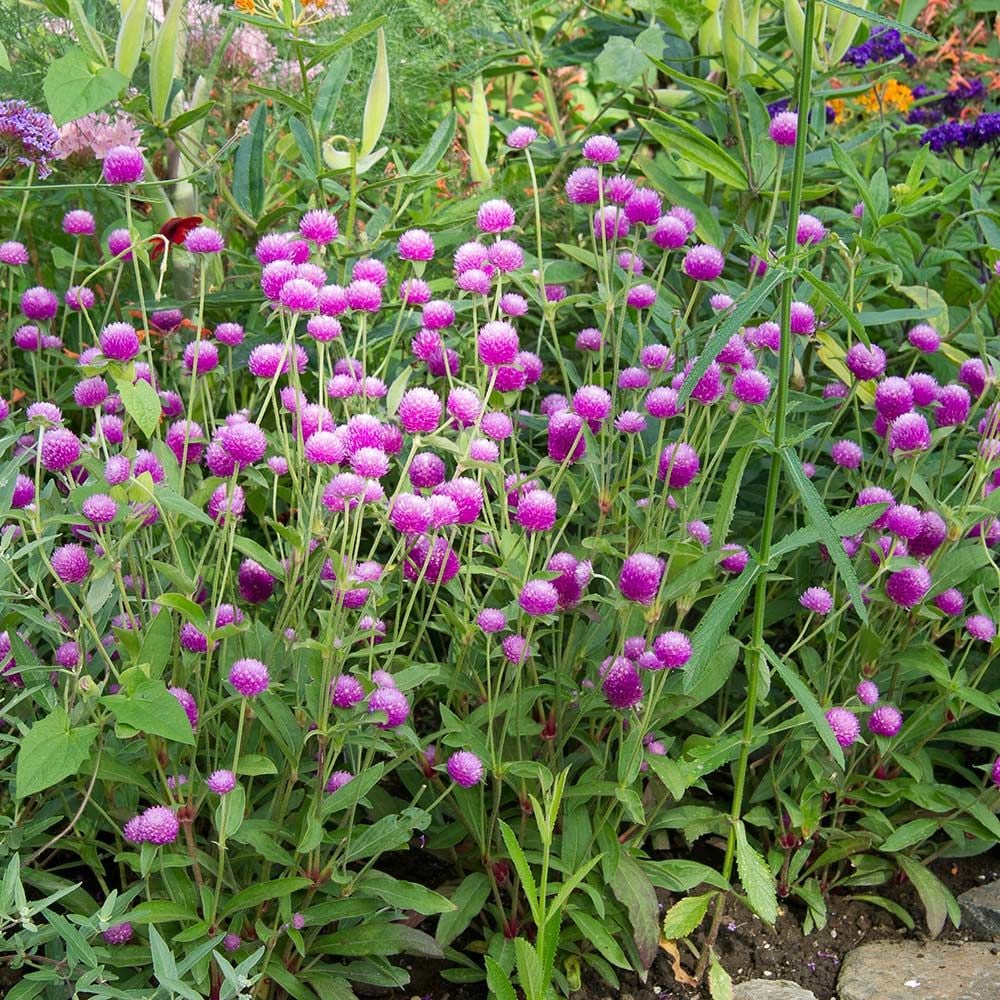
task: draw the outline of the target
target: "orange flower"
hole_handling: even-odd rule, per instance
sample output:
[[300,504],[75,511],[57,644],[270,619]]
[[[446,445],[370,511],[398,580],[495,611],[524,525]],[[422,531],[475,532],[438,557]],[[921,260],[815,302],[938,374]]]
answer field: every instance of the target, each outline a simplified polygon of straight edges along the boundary
[[890,79],[883,85],[874,87],[867,93],[856,98],[856,103],[871,114],[878,114],[890,110],[896,110],[902,112],[908,111],[914,100],[912,92],[906,85],[898,83],[895,79]]
[[251,15],[256,14],[256,8],[254,0],[235,0],[235,7],[240,11]]

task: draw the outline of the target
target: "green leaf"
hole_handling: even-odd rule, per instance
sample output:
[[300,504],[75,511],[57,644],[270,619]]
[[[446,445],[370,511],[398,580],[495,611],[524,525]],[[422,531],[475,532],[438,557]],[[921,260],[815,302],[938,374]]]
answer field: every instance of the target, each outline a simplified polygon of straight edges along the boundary
[[616,898],[626,907],[633,930],[633,937],[642,966],[646,969],[650,968],[658,953],[659,932],[658,921],[658,903],[654,887],[632,856],[623,853],[617,870],[609,885]]
[[690,695],[702,682],[702,674],[710,662],[718,656],[720,646],[736,616],[742,608],[748,593],[761,569],[760,565],[755,562],[748,565],[736,579],[727,583],[725,587],[714,599],[692,634],[692,646],[694,651],[683,671],[682,691]]
[[204,119],[215,107],[216,102],[210,100],[196,107],[181,113],[172,118],[167,126],[167,133],[171,136],[176,136],[192,125]]
[[163,900],[158,899],[143,902],[129,909],[128,918],[131,923],[150,924],[168,922],[194,922],[198,921],[198,916],[191,908],[171,900]]
[[512,984],[510,977],[492,957],[486,955],[485,962],[487,977],[487,984],[490,995],[495,997],[499,1000],[517,1000],[517,994]]
[[[889,506],[887,503],[866,505],[843,512],[831,519],[838,537],[850,537],[863,531],[886,512]],[[814,526],[807,526],[790,533],[773,546],[771,552],[773,559],[819,541],[820,537],[819,530]]]
[[671,859],[663,861],[642,861],[642,867],[654,885],[675,893],[686,892],[701,884],[711,885],[727,891],[730,887],[716,870],[704,864],[684,859]]
[[711,956],[708,978],[710,994],[713,1000],[733,1000],[732,980],[729,974],[719,961],[713,949]]
[[393,955],[402,953],[437,959],[445,957],[442,949],[430,935],[401,923],[372,921],[355,927],[344,929],[317,939],[316,946],[320,951],[334,955],[360,957],[364,956]]
[[866,345],[870,346],[867,330],[857,315],[850,310],[848,304],[837,292],[833,287],[807,270],[802,270],[801,275],[818,293],[845,321],[858,338]]
[[956,901],[951,893],[928,868],[918,861],[898,853],[895,859],[916,890],[924,907],[927,926],[932,938],[936,938],[941,932],[949,915],[957,928],[960,922],[960,912]]
[[914,845],[928,840],[936,833],[940,826],[939,821],[931,818],[913,820],[904,824],[894,831],[877,849],[889,853],[896,853]]
[[632,40],[620,35],[612,35],[606,42],[601,52],[594,62],[601,80],[626,88],[636,82],[651,65],[649,58]]
[[244,786],[238,783],[233,791],[221,797],[215,809],[215,826],[220,838],[227,838],[235,836],[238,832],[244,820],[246,803]]
[[318,160],[318,152],[311,133],[301,119],[293,115],[289,118],[288,123],[295,140],[304,163],[308,169],[311,176],[315,175],[319,165]]
[[347,50],[330,64],[317,90],[312,109],[313,120],[321,137],[330,131],[332,121],[338,107],[342,91],[351,67],[352,58],[351,51]]
[[885,909],[896,917],[905,926],[912,931],[915,927],[915,923],[910,913],[903,907],[894,901],[878,895],[859,894],[848,897],[852,900],[873,904]]
[[11,66],[8,54],[6,48],[0,40],[0,70],[11,72]]
[[766,642],[763,647],[765,655],[813,726],[816,732],[840,768],[846,767],[842,748],[837,741],[822,709],[813,693],[797,674],[793,665],[785,662]]
[[720,223],[700,197],[695,195],[669,173],[662,163],[663,159],[643,159],[639,160],[639,167],[652,184],[673,202],[691,210],[696,219],[698,235],[715,246],[722,246],[725,240]]
[[78,773],[90,754],[90,749],[99,730],[96,725],[71,727],[69,717],[63,708],[57,707],[53,712],[32,726],[21,740],[16,769],[16,797],[20,799],[50,787]]
[[261,565],[269,573],[277,579],[282,580],[285,576],[285,570],[273,555],[256,542],[241,536],[235,536],[232,542],[235,548]]
[[522,884],[523,889],[536,924],[542,924],[541,915],[539,908],[536,883],[529,864],[517,840],[515,833],[508,824],[501,820],[499,822],[503,839]]
[[662,934],[664,938],[671,941],[690,936],[698,926],[702,923],[712,899],[718,895],[714,891],[697,896],[689,896],[680,900],[671,907],[664,916],[662,927]]
[[151,675],[157,677],[161,676],[172,653],[173,645],[174,628],[169,614],[163,613],[154,616],[145,632],[137,659],[137,663],[145,663],[149,665]]
[[297,892],[308,888],[312,883],[310,879],[303,877],[290,877],[270,880],[250,886],[234,895],[223,908],[221,916],[226,917],[242,910],[258,906],[263,903],[274,901],[288,897]]
[[744,168],[716,142],[683,120],[675,116],[664,113],[660,116],[674,128],[668,128],[656,121],[646,120],[639,122],[661,146],[711,174],[719,181],[740,191],[748,190],[749,184]]
[[383,15],[352,29],[333,42],[317,45],[307,64],[307,70],[318,64],[327,62],[332,56],[343,49],[352,47],[357,42],[380,28],[387,21],[387,16]]
[[455,903],[434,891],[419,884],[399,879],[382,872],[370,871],[358,883],[358,887],[373,894],[387,903],[399,909],[412,910],[424,915],[445,914],[456,909]]
[[5,464],[0,473],[0,517],[5,517],[10,508],[21,462],[20,458],[14,458]]
[[947,336],[950,330],[950,326],[948,306],[939,292],[926,286],[909,286],[895,285],[896,290],[911,300],[915,305],[924,310],[931,310],[927,318],[931,325],[943,336]]
[[631,969],[630,963],[619,945],[603,924],[588,914],[580,911],[570,910],[570,917],[587,939],[609,963],[623,969]]
[[860,18],[888,27],[894,28],[902,33],[907,34],[931,42],[936,42],[934,37],[911,26],[895,20],[861,6],[857,6],[849,3],[844,0],[823,0],[826,4],[852,14]]
[[778,910],[775,880],[762,855],[748,843],[743,822],[738,820],[735,825],[736,839],[736,856],[739,879],[750,907],[766,924],[774,926],[778,915]]
[[787,472],[802,500],[808,515],[819,534],[820,539],[826,547],[848,592],[855,610],[863,622],[867,622],[868,615],[859,583],[850,559],[845,552],[839,535],[821,497],[803,469],[801,461],[792,448],[784,447],[780,451]]
[[482,871],[468,874],[455,891],[452,897],[453,908],[451,912],[444,912],[438,922],[435,935],[437,941],[442,947],[446,947],[467,929],[470,924],[481,912],[490,894],[490,883],[488,878]]
[[256,220],[263,211],[265,189],[264,184],[264,155],[266,124],[266,105],[261,101],[251,118],[249,126],[250,132],[241,140],[236,152],[233,177],[232,192],[237,204],[246,212]]
[[193,746],[195,741],[191,725],[184,710],[177,699],[169,693],[162,680],[144,679],[130,693],[104,696],[99,701],[111,710],[118,722],[135,730],[163,737],[173,741]]
[[669,26],[684,39],[690,39],[695,35],[710,13],[709,8],[699,0],[652,0],[651,7],[657,18]]
[[416,175],[434,171],[454,140],[457,124],[457,111],[453,108],[438,126],[420,155],[407,172]]
[[147,381],[141,379],[133,384],[123,380],[117,380],[118,392],[126,411],[147,438],[152,436],[162,414],[162,405],[157,393]]
[[118,97],[129,82],[123,74],[112,68],[99,66],[95,67],[81,48],[74,46],[63,56],[50,64],[43,82],[43,92],[50,112],[58,126],[104,108]]
[[284,91],[255,84],[250,84],[249,89],[255,93],[278,103],[303,116],[309,116],[309,107],[301,100]]
[[158,123],[164,122],[166,118],[173,85],[182,22],[187,0],[173,0],[169,7],[163,20],[156,31],[150,51],[149,85],[150,91],[150,106],[154,120]]

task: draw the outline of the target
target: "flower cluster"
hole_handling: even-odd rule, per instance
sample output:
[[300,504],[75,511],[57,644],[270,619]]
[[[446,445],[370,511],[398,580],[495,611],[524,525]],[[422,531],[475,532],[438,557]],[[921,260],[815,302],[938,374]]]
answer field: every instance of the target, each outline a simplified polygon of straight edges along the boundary
[[36,166],[39,178],[46,178],[51,171],[50,163],[57,155],[56,149],[59,138],[59,133],[51,116],[35,109],[22,100],[2,100],[0,104],[0,176],[12,165]]

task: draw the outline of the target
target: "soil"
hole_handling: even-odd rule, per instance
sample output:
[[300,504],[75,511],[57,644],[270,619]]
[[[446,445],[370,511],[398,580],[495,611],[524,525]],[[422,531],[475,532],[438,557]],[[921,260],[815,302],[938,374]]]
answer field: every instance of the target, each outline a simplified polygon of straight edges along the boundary
[[[795,901],[785,901],[773,931],[736,904],[724,918],[716,947],[719,958],[735,983],[755,978],[791,980],[812,991],[818,1000],[836,1000],[835,984],[844,955],[861,944],[879,941],[927,938],[922,906],[911,884],[905,881],[870,890],[899,904],[913,916],[917,928],[911,933],[882,908],[833,893],[828,899],[828,923],[807,937],[802,932],[803,911]],[[572,994],[573,1000],[704,1000],[709,994],[677,983],[667,954],[661,952],[643,984],[634,974],[621,973],[622,987],[617,993],[594,976],[585,980],[583,988]],[[484,987],[451,985],[440,978],[441,965],[423,960],[408,960],[412,983],[392,996],[430,1000],[483,1000],[488,994]],[[965,890],[1000,878],[1000,849],[977,857],[935,862],[931,868],[956,896]],[[969,940],[969,935],[948,923],[938,940]],[[691,954],[682,954],[682,965],[691,973],[696,962]],[[666,906],[675,901],[665,892],[660,897]]]

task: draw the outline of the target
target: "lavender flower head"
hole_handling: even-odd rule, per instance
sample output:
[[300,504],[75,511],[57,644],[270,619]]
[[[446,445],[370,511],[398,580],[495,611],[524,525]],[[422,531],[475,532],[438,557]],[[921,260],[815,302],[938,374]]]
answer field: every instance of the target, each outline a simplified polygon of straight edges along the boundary
[[59,133],[51,116],[35,109],[22,100],[0,100],[0,176],[11,163],[26,167],[34,165],[37,169],[38,177],[44,179],[51,173],[50,163],[55,157],[55,148],[59,138]]

